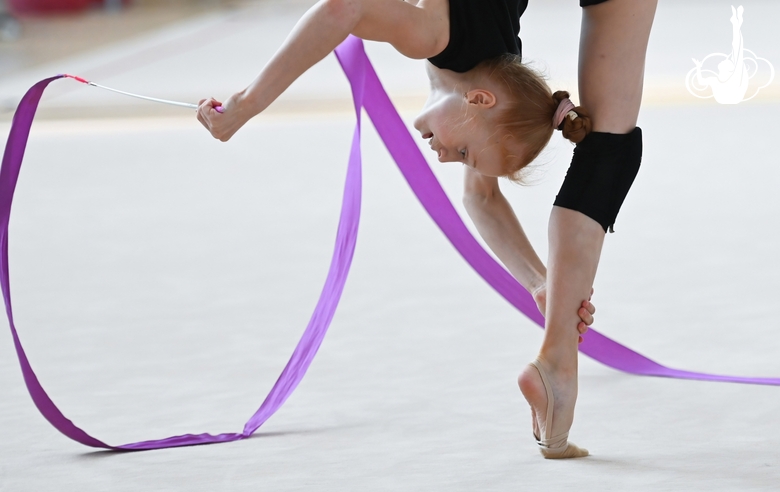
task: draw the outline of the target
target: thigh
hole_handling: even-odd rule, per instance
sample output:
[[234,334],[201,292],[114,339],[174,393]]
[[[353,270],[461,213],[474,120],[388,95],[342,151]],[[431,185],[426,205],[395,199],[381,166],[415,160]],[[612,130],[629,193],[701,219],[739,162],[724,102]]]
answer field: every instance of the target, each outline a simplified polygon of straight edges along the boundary
[[391,44],[402,54],[411,58],[421,59],[433,57],[445,49],[449,41],[449,0],[411,0],[406,2],[402,0],[359,0],[364,13],[359,23],[352,32],[355,36],[369,40],[387,42]]
[[636,126],[642,95],[646,50],[658,0],[609,0],[603,3],[583,8],[579,57],[579,93],[581,105],[589,111],[593,122],[593,131],[615,133],[628,133]]

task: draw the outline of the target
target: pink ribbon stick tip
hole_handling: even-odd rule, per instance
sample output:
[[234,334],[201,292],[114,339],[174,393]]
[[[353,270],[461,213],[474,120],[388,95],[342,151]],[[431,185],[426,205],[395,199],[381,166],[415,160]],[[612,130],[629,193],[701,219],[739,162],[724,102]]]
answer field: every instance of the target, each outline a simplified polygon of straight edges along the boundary
[[89,81],[81,77],[76,76],[68,74],[62,74],[62,76],[76,80],[82,83],[89,84]]

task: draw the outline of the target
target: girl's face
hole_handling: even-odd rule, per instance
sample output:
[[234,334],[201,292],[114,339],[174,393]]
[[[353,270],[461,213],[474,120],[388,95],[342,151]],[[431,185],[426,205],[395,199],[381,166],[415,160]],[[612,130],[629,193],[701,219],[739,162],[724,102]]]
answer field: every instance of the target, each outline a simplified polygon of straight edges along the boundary
[[506,174],[504,163],[505,157],[501,139],[505,134],[489,124],[497,111],[495,96],[488,91],[474,90],[465,93],[433,91],[421,113],[415,120],[414,125],[424,139],[428,140],[432,150],[436,152],[440,162],[460,162],[487,176],[500,176]]

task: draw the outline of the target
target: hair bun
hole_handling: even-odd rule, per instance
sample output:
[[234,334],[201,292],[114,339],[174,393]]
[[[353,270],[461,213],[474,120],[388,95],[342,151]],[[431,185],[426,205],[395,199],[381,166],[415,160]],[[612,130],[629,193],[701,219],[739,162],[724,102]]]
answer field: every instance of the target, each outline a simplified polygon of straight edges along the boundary
[[578,117],[573,119],[568,117],[564,118],[562,132],[564,137],[576,144],[581,142],[592,130],[592,124],[588,113],[582,106],[577,106],[572,111],[577,114]]
[[[592,130],[592,123],[588,112],[582,106],[576,106],[572,111],[577,114],[577,118],[564,117],[562,124],[558,129],[562,131],[563,137],[571,141],[576,144],[581,142]],[[552,95],[557,109],[559,103],[571,95],[566,91],[557,91]]]
[[555,100],[556,106],[562,101],[565,99],[569,98],[570,96],[569,92],[565,91],[556,91],[553,95],[553,99]]

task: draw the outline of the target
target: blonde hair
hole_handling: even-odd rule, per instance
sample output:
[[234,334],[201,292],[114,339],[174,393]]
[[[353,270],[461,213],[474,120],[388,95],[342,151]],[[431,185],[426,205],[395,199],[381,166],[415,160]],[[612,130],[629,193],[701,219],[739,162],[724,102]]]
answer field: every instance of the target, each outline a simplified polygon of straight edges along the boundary
[[[561,101],[570,95],[565,90],[552,93],[543,75],[527,65],[522,64],[519,55],[506,54],[483,62],[475,68],[477,75],[484,75],[497,82],[503,83],[510,101],[506,108],[499,116],[496,124],[498,128],[505,131],[509,137],[524,144],[525,152],[520,156],[514,155],[506,147],[504,152],[506,169],[504,176],[515,182],[522,182],[522,170],[536,158],[547,145],[553,133],[553,117]],[[574,119],[566,118],[559,129],[563,132],[563,136],[574,143],[580,143],[591,130],[591,123],[588,113],[578,105],[573,111],[579,116]]]

